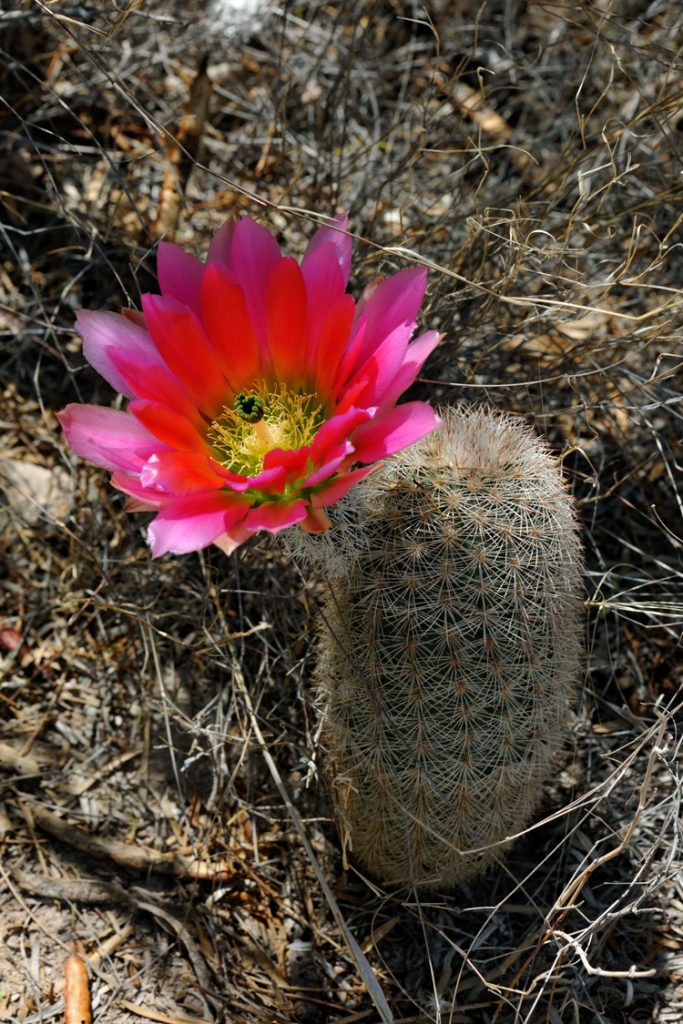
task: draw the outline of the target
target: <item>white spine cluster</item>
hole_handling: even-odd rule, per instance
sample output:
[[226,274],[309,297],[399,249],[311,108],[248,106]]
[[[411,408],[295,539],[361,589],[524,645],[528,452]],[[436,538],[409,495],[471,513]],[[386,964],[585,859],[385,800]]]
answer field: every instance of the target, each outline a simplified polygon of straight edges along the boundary
[[450,887],[474,875],[500,855],[502,842],[528,825],[565,734],[569,702],[581,658],[580,600],[581,556],[572,505],[557,464],[541,441],[517,420],[483,411],[446,410],[441,429],[393,458],[334,510],[337,522],[328,536],[309,548],[333,584],[324,608],[316,675],[329,787],[345,853],[385,884]]

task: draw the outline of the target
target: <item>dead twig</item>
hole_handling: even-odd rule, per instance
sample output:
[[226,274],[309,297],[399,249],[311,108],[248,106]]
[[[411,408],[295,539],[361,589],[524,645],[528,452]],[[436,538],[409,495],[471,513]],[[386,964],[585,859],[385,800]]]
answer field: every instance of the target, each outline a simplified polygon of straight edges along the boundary
[[182,856],[171,852],[167,853],[94,835],[82,828],[66,821],[37,802],[21,801],[21,807],[27,821],[32,820],[41,828],[49,832],[59,840],[80,851],[98,859],[109,859],[123,868],[137,872],[152,871],[181,878],[190,878],[208,881],[227,881],[236,877],[236,871],[231,864],[220,862],[215,865],[199,860]]
[[169,164],[163,180],[157,217],[151,228],[153,237],[172,240],[178,227],[182,198],[195,163],[208,113],[209,102],[213,86],[207,70],[209,58],[205,55],[202,59],[192,84],[188,101],[175,140],[166,143],[166,152]]

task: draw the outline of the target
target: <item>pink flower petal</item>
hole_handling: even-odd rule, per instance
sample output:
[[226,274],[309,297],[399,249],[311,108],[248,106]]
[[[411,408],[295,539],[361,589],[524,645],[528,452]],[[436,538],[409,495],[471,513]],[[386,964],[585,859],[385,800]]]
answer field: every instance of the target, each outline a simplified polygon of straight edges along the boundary
[[126,319],[130,323],[141,328],[146,331],[146,325],[143,312],[142,311],[126,307],[121,309],[120,315]]
[[201,276],[204,266],[197,258],[181,249],[176,245],[162,241],[157,247],[157,274],[162,295],[173,297],[197,313],[199,309],[199,292]]
[[335,259],[342,273],[342,290],[346,287],[350,271],[352,250],[352,239],[348,234],[348,214],[340,213],[330,220],[328,224],[318,229],[312,237],[308,245],[302,264],[304,275],[308,281],[306,270],[308,264],[321,247],[332,245],[335,250]]
[[[408,342],[413,330],[412,325],[399,325],[383,339],[365,362],[360,365],[355,375],[350,379],[339,397],[340,402],[344,402],[347,391],[353,390],[355,406],[380,405],[382,395],[392,383],[404,361],[408,348]],[[359,390],[354,387],[359,380],[365,382],[365,386]]]
[[209,247],[208,258],[207,263],[218,262],[228,265],[230,260],[230,254],[235,227],[235,223],[232,219],[228,219],[224,223],[214,235]]
[[146,294],[141,298],[148,328],[153,341],[167,365],[187,389],[198,406],[211,418],[218,414],[226,402],[232,397],[229,385],[222,371],[221,361],[209,342],[199,320],[188,307],[184,306],[174,299]]
[[137,471],[152,453],[164,446],[131,416],[123,412],[91,405],[70,404],[57,416],[69,444],[78,455],[110,470],[120,469]]
[[292,257],[283,257],[274,264],[268,281],[267,294],[267,340],[274,379],[292,384],[299,382],[305,377],[307,337],[307,302],[306,287],[300,267]]
[[386,280],[371,283],[366,290],[358,306],[359,314],[364,313],[366,320],[366,330],[364,344],[358,360],[363,361],[370,355],[386,336],[399,326],[415,322],[425,292],[427,276],[424,268],[402,270]]
[[243,217],[234,227],[228,255],[228,267],[244,291],[251,320],[264,351],[266,344],[266,288],[272,267],[280,257],[280,250],[276,241],[267,230],[256,223],[250,217]]
[[158,510],[171,500],[172,496],[158,489],[152,489],[143,487],[138,477],[129,473],[117,470],[112,475],[111,480],[112,486],[130,496],[132,500],[126,504],[126,511]]
[[240,545],[244,543],[253,536],[253,531],[246,530],[242,523],[238,523],[228,531],[214,539],[213,543],[217,546],[227,555],[231,555]]
[[207,493],[174,498],[159,512],[148,528],[148,535],[154,558],[167,553],[183,554],[206,547],[235,526],[245,515],[249,506],[232,495],[213,491]]
[[152,454],[140,471],[140,481],[143,487],[150,488],[159,487],[169,493],[177,496],[222,488],[226,482],[219,472],[220,468],[207,456],[198,452],[166,451]]
[[113,362],[112,355],[116,353],[124,353],[132,357],[139,355],[149,355],[154,352],[154,347],[147,331],[131,322],[128,318],[116,313],[82,310],[77,314],[76,327],[83,340],[83,352],[88,362],[114,389],[127,397],[134,397],[134,393]]
[[335,503],[345,496],[351,489],[371,473],[375,471],[378,466],[363,467],[335,477],[330,484],[316,492],[311,501],[312,508],[325,507]]
[[[158,504],[151,504],[148,502],[129,496],[123,506],[123,511],[127,513],[134,513],[155,511],[161,506]],[[116,489],[122,490],[125,494],[125,489],[121,488]],[[113,487],[117,486],[112,480]]]
[[264,469],[257,475],[236,482],[230,481],[228,487],[238,492],[255,491],[265,493],[274,493],[281,492],[285,484],[287,475],[284,467],[280,465],[275,465],[269,468]]
[[409,344],[406,356],[400,369],[393,380],[377,399],[378,404],[386,406],[394,404],[401,395],[410,387],[421,370],[424,363],[439,342],[445,336],[437,331],[427,331]]
[[307,512],[306,502],[301,498],[292,502],[278,502],[266,503],[255,508],[247,514],[245,521],[245,527],[252,531],[264,529],[270,532],[276,532],[289,526],[294,525],[306,518]]
[[357,308],[355,321],[352,327],[350,338],[344,351],[332,384],[332,395],[338,395],[355,368],[359,364],[359,354],[365,343],[365,335],[366,323],[364,314],[359,315]]
[[353,445],[348,441],[336,447],[334,451],[329,453],[324,463],[309,476],[304,481],[302,486],[307,489],[318,485],[329,478],[343,466],[346,467],[353,461],[354,449]]
[[321,507],[320,509],[309,506],[306,518],[300,522],[299,527],[308,533],[317,534],[326,532],[332,525],[329,517]]
[[353,407],[341,414],[333,416],[322,425],[318,431],[311,447],[311,456],[314,464],[319,465],[329,451],[345,439],[353,436],[353,432],[359,425],[368,421],[372,415],[371,410]]
[[208,338],[219,355],[232,389],[236,392],[263,376],[261,355],[257,336],[248,313],[244,292],[227,270],[217,262],[206,267],[201,284],[201,314]]
[[353,441],[356,451],[355,457],[359,462],[369,463],[386,457],[410,445],[437,427],[441,421],[432,408],[425,403],[416,401],[395,407],[366,424],[362,425],[355,431]]

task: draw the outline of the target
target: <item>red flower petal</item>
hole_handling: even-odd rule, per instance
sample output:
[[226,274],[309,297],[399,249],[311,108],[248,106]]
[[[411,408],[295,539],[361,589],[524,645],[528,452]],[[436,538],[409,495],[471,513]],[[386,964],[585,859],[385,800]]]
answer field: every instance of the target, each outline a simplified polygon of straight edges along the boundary
[[302,486],[307,489],[318,485],[328,479],[342,467],[347,468],[349,464],[353,461],[354,450],[353,445],[347,441],[337,447],[333,452],[328,453],[325,462],[314,471],[310,476],[305,479]]
[[310,504],[316,509],[334,504],[343,497],[353,487],[378,468],[374,466],[363,467],[335,477],[328,485],[315,493]]
[[322,324],[315,354],[316,376],[316,390],[320,396],[333,398],[334,390],[333,385],[340,367],[342,356],[348,344],[355,313],[355,302],[351,296],[342,294],[328,310],[325,320]]
[[319,534],[327,531],[332,525],[329,517],[322,508],[315,508],[308,506],[307,515],[305,519],[301,521],[299,525],[305,532],[313,534]]
[[311,447],[311,453],[314,464],[318,465],[323,461],[330,450],[345,439],[351,437],[358,426],[371,418],[371,410],[353,407],[340,414],[335,415],[324,423],[318,431]]
[[196,492],[221,489],[225,484],[225,480],[220,473],[220,468],[206,455],[196,452],[167,451],[153,454],[147,461],[140,471],[140,481],[143,487],[153,488],[157,486],[174,495],[184,495]]
[[111,361],[135,396],[140,399],[156,402],[167,406],[175,412],[185,417],[198,426],[203,422],[201,414],[184,387],[162,360],[157,351],[153,348],[150,357],[132,356],[124,351],[110,351]]
[[267,337],[273,375],[276,380],[292,384],[303,380],[308,376],[306,362],[307,334],[307,299],[305,282],[300,267],[292,257],[282,257],[273,267],[268,281],[267,294]]
[[300,449],[288,450],[277,448],[268,451],[263,460],[263,469],[269,469],[280,466],[285,472],[285,480],[291,482],[304,476],[308,470],[311,454],[311,448],[303,445]]
[[243,217],[235,224],[229,246],[227,266],[244,291],[251,320],[261,343],[265,346],[267,330],[266,319],[266,286],[272,268],[280,257],[280,250],[276,241],[267,230],[248,217]]
[[345,293],[346,279],[339,262],[339,252],[334,242],[326,241],[307,254],[302,265],[302,271],[306,285],[308,301],[308,352],[309,358],[315,351],[322,326],[331,309]]
[[263,376],[261,357],[258,339],[248,312],[244,292],[227,270],[219,264],[215,263],[208,266],[203,275],[201,285],[201,315],[209,339],[219,355],[232,388],[236,392]]
[[141,424],[155,436],[172,448],[183,451],[195,451],[209,455],[210,449],[203,436],[188,419],[165,406],[155,402],[145,401],[130,402],[129,410]]
[[289,526],[294,525],[306,518],[307,512],[306,502],[301,498],[290,503],[277,502],[267,503],[259,506],[248,513],[245,520],[245,527],[249,530],[265,529],[271,532],[276,532]]
[[247,530],[244,526],[243,521],[237,523],[224,533],[214,539],[213,543],[217,546],[227,555],[231,555],[239,546],[247,541],[253,535],[252,531]]
[[173,298],[150,295],[143,295],[142,302],[148,329],[156,346],[166,363],[188,390],[199,407],[211,418],[218,414],[230,396],[229,385],[222,371],[221,361],[211,346],[198,319],[188,307],[182,305]]

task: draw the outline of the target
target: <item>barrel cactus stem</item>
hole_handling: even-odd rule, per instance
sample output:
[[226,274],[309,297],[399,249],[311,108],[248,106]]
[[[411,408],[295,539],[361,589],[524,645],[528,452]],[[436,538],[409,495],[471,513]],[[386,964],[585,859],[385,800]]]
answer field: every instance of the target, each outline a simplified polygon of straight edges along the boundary
[[384,884],[448,889],[476,875],[500,857],[508,839],[525,828],[535,811],[566,734],[570,701],[581,661],[581,556],[573,507],[557,463],[541,440],[518,420],[486,411],[449,409],[439,430],[389,460],[334,510],[339,530],[310,545],[332,584],[323,611],[316,678],[327,779],[345,855]]

